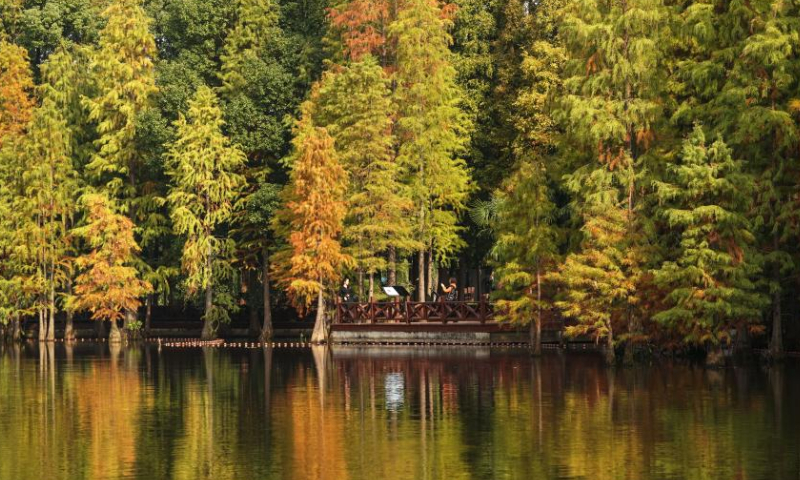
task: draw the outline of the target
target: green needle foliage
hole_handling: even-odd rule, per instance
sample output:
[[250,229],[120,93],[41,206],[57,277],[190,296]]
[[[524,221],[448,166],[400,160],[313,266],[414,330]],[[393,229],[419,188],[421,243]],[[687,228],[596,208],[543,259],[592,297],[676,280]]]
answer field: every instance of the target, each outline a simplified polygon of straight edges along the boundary
[[315,97],[317,122],[325,126],[334,140],[339,159],[348,174],[349,186],[347,197],[347,210],[343,238],[359,269],[369,275],[370,281],[369,297],[373,295],[374,282],[373,278],[376,273],[389,267],[388,250],[409,252],[418,248],[413,238],[411,219],[414,205],[407,185],[403,183],[404,170],[394,157],[393,117],[395,112],[390,97],[389,83],[382,68],[372,56],[366,55],[361,61],[351,63],[334,72],[327,73]]
[[186,118],[182,114],[175,124],[178,139],[169,146],[168,158],[169,166],[168,173],[173,183],[168,198],[175,232],[186,237],[181,261],[189,293],[193,295],[200,291],[205,292],[205,306],[203,339],[215,338],[218,323],[229,321],[228,311],[234,306],[234,299],[228,294],[214,291],[216,287],[233,278],[234,272],[232,265],[235,246],[226,229],[232,217],[235,206],[240,197],[245,179],[240,173],[246,163],[246,157],[222,132],[224,121],[216,96],[210,88],[204,86],[199,88],[189,107]]
[[543,318],[543,310],[550,306],[542,294],[543,281],[547,273],[555,266],[558,253],[558,232],[553,222],[556,208],[551,199],[551,192],[547,185],[544,168],[541,163],[523,163],[496,194],[497,209],[495,227],[496,242],[492,251],[497,267],[496,274],[498,283],[502,286],[495,295],[499,300],[497,305],[503,313],[500,319],[519,324],[531,324],[531,344],[535,354],[541,353],[541,329]]
[[670,227],[680,233],[675,260],[665,262],[655,273],[655,282],[666,290],[670,308],[656,314],[654,319],[683,334],[687,343],[719,345],[730,342],[730,331],[741,323],[756,323],[760,317],[760,309],[765,303],[764,297],[756,291],[753,280],[760,270],[752,248],[753,241],[752,224],[748,219],[752,198],[752,183],[741,171],[740,162],[733,160],[731,151],[720,139],[707,147],[702,127],[697,126],[684,144],[679,163],[671,166],[669,170],[672,182],[657,183],[657,195],[664,204],[663,214]]
[[[399,145],[397,160],[407,172],[415,209],[414,238],[421,246],[419,251],[420,265],[425,266],[425,251],[431,251],[440,259],[447,259],[464,245],[459,235],[459,214],[465,209],[471,187],[468,166],[459,156],[465,152],[472,123],[461,107],[462,93],[455,80],[456,73],[449,47],[451,39],[447,31],[450,23],[436,2],[428,0],[412,0],[406,3],[389,29],[390,38],[397,44],[396,69],[393,77],[396,87],[394,98],[397,106],[397,141]],[[417,295],[423,300],[426,291],[423,274],[418,276],[420,280]]]

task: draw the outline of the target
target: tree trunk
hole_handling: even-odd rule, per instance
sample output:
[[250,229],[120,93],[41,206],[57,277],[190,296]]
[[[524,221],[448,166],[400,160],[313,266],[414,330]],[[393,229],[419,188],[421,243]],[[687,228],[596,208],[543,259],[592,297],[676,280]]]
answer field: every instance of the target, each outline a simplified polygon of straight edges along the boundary
[[417,298],[419,302],[425,302],[426,298],[425,271],[425,250],[421,249],[418,253],[418,285]]
[[120,330],[118,326],[117,320],[111,320],[111,326],[109,336],[109,344],[117,344],[121,343],[122,338]]
[[396,276],[397,270],[396,250],[394,246],[390,246],[388,252],[388,276],[387,280],[389,286],[393,286],[397,284]]
[[38,337],[39,341],[42,342],[46,340],[46,335],[45,314],[45,310],[40,308],[38,311],[39,324],[39,328]]
[[773,294],[772,317],[772,333],[769,348],[770,355],[772,360],[779,361],[783,359],[785,354],[783,346],[782,329],[781,293],[779,288],[776,288]]
[[257,279],[253,271],[248,271],[248,302],[249,324],[248,332],[250,337],[257,338],[260,336],[261,331],[259,323],[259,311],[254,297],[257,285]]
[[[365,297],[363,288],[364,282],[364,270],[359,266],[357,274],[357,281],[358,285],[357,289],[358,299],[359,301],[363,301]],[[349,301],[353,301],[352,299]]]
[[20,320],[18,315],[14,315],[11,320],[11,324],[10,341],[15,342],[19,342],[22,338],[22,334]]
[[483,289],[483,272],[481,267],[479,266],[476,270],[475,301],[480,301],[483,297],[484,292]]
[[123,334],[127,340],[131,341],[140,339],[140,332],[133,327],[138,318],[137,312],[134,310],[126,310],[123,324],[124,328]]
[[432,248],[428,250],[427,259],[426,277],[427,289],[427,298],[433,301],[434,294],[436,290],[434,278],[434,264],[435,264],[433,251]]
[[374,297],[374,273],[370,272],[368,276],[369,288],[369,301],[372,302]]
[[47,328],[46,341],[55,341],[55,318],[56,314],[55,295],[55,286],[52,281],[49,291],[48,306],[47,324]]
[[311,343],[318,344],[322,344],[326,342],[325,310],[324,297],[323,289],[321,286],[318,294],[317,309],[315,323],[311,339]]
[[64,335],[64,342],[72,342],[76,339],[74,327],[74,314],[70,309],[66,313],[66,317]]
[[605,361],[607,365],[614,365],[616,357],[615,356],[614,343],[613,336],[613,332],[610,325],[608,326],[607,343],[605,350]]
[[533,356],[540,356],[542,352],[541,338],[542,316],[541,300],[542,296],[541,289],[541,272],[537,267],[536,277],[537,299],[537,310],[535,318],[530,328],[531,352]]
[[[66,310],[66,317],[64,335],[64,342],[72,342],[76,339],[74,327],[74,312],[70,310]],[[70,279],[67,283],[67,294],[71,296],[73,292],[72,287],[72,280]]]
[[271,340],[273,336],[273,332],[271,308],[270,286],[269,265],[269,255],[265,252],[263,256],[263,263],[262,267],[263,271],[263,277],[262,281],[263,285],[263,306],[264,310],[263,315],[263,323],[260,336],[258,341],[267,342]]
[[216,329],[213,324],[211,317],[211,315],[213,308],[213,290],[211,284],[206,287],[205,295],[204,322],[201,334],[201,340],[205,341],[214,340],[216,337]]
[[151,329],[152,311],[153,304],[155,301],[155,294],[149,293],[146,299],[146,309],[144,327],[144,336],[149,338]]
[[458,285],[458,300],[465,301],[465,291],[467,279],[467,275],[466,268],[467,263],[465,258],[463,255],[459,258]]

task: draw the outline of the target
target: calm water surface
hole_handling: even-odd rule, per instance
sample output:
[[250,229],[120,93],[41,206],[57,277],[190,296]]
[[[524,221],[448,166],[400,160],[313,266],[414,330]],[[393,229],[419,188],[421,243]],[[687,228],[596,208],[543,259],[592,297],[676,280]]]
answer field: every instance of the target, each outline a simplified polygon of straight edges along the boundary
[[41,349],[33,345],[0,351],[0,480],[139,478],[143,479],[447,479],[800,479],[800,369],[792,365],[770,369],[746,368],[715,371],[679,364],[609,370],[594,355],[553,353],[535,361],[522,352],[474,348],[416,349],[257,349],[178,349],[147,347],[110,351],[107,345],[83,344],[70,348],[60,344]]

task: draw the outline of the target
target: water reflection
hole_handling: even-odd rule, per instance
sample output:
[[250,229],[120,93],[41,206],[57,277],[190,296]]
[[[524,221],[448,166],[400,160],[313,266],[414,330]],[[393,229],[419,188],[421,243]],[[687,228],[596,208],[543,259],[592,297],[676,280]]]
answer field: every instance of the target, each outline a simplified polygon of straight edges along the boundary
[[417,479],[494,478],[693,479],[707,478],[794,479],[800,475],[800,387],[797,366],[711,371],[679,363],[609,371],[594,355],[551,355],[535,360],[521,353],[482,349],[378,349],[348,348],[220,350],[206,349],[111,348],[101,344],[47,345],[0,346],[0,479],[202,478],[227,479]]

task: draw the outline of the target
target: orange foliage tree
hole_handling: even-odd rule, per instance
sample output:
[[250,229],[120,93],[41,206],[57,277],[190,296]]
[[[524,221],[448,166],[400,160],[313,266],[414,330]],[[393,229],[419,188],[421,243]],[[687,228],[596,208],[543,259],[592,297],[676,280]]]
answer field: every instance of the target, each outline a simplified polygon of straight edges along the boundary
[[0,39],[0,149],[3,145],[5,137],[12,135],[19,135],[23,130],[30,119],[34,104],[30,94],[34,87],[29,65],[28,55],[25,49]]
[[343,54],[347,59],[358,61],[366,55],[371,54],[380,60],[385,68],[389,52],[386,30],[390,22],[390,2],[381,0],[352,0],[330,9],[329,16],[333,30],[339,37]]
[[134,238],[134,225],[131,220],[116,211],[113,201],[102,194],[91,193],[85,195],[82,200],[88,213],[88,221],[86,225],[74,229],[73,233],[87,242],[92,251],[77,258],[76,265],[82,270],[75,282],[74,294],[69,305],[75,310],[91,311],[93,320],[109,320],[111,324],[110,342],[119,342],[121,337],[118,327],[118,321],[123,319],[126,311],[136,311],[140,305],[140,298],[150,292],[152,288],[150,284],[138,279],[137,270],[131,264],[140,249]]
[[353,260],[342,251],[340,240],[346,208],[345,197],[347,182],[346,172],[339,163],[334,147],[334,142],[326,129],[312,126],[308,120],[302,120],[298,126],[298,133],[293,141],[295,149],[289,186],[284,190],[284,205],[276,217],[276,232],[286,241],[286,245],[275,255],[273,267],[277,281],[286,287],[288,295],[295,307],[302,311],[308,308],[315,296],[317,300],[316,321],[311,341],[315,343],[325,342],[325,320],[324,289],[326,284],[337,280],[341,269],[351,264]]

